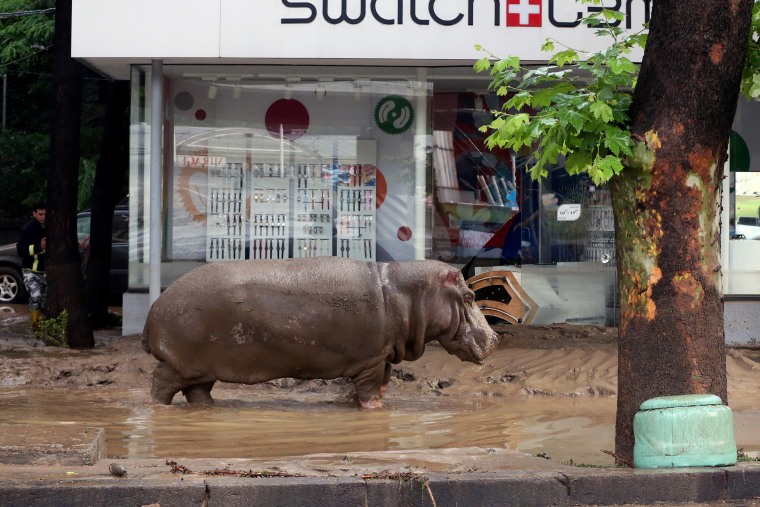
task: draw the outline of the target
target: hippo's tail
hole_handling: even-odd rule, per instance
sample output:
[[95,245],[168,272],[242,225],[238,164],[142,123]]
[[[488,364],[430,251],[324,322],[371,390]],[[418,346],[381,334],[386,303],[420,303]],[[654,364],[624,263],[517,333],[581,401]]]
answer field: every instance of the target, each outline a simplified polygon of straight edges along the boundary
[[149,334],[150,322],[150,318],[148,318],[144,327],[142,335],[142,342],[143,348],[147,354],[151,354],[151,351],[149,343]]

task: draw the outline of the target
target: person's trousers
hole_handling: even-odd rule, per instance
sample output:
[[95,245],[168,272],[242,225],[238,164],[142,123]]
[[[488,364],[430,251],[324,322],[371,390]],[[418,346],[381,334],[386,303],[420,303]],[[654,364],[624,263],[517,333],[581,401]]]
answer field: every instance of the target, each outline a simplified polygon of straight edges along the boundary
[[24,268],[22,271],[24,284],[29,295],[29,306],[31,311],[38,310],[44,310],[46,307],[46,291],[47,287],[46,274],[43,272],[39,272]]

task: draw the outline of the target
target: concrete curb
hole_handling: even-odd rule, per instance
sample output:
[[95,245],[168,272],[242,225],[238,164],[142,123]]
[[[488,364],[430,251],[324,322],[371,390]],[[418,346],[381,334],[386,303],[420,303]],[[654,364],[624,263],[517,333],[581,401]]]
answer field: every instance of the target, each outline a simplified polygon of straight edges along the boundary
[[[93,427],[49,425],[11,424],[0,424],[0,463],[5,464],[28,465],[47,465],[54,464],[75,466],[80,465],[94,465],[97,461],[106,457],[106,429]],[[52,432],[56,435],[55,439],[48,437]]]
[[743,463],[734,467],[644,470],[602,469],[578,469],[578,473],[519,471],[448,474],[402,475],[400,479],[348,477],[301,477],[247,478],[204,476],[175,476],[165,479],[136,479],[111,477],[61,480],[52,483],[39,480],[9,481],[7,477],[0,481],[0,497],[2,505],[19,507],[45,505],[68,507],[102,505],[141,506],[158,504],[162,507],[178,506],[239,507],[254,505],[279,506],[408,506],[412,507],[483,506],[567,506],[576,505],[651,504],[663,502],[718,502],[726,500],[748,500],[760,497],[760,463]]

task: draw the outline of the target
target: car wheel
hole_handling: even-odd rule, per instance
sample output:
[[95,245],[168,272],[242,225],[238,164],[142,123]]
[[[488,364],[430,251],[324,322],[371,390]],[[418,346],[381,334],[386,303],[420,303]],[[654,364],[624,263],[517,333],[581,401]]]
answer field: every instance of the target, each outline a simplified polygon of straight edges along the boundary
[[15,268],[5,266],[0,268],[0,304],[14,304],[23,303],[27,296],[26,290],[21,275]]

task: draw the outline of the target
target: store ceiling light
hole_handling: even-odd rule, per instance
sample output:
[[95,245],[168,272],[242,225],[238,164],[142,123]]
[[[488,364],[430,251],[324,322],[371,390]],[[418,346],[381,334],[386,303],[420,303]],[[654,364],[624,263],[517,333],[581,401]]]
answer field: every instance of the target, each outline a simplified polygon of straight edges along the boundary
[[286,82],[284,93],[284,98],[288,100],[292,98],[293,90],[294,88],[293,83],[297,83],[301,81],[300,77],[293,76],[289,76],[285,78]]
[[242,92],[242,88],[240,84],[241,78],[240,76],[226,76],[226,81],[234,83],[232,90],[232,97],[236,100],[240,98]]

